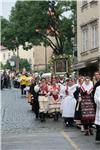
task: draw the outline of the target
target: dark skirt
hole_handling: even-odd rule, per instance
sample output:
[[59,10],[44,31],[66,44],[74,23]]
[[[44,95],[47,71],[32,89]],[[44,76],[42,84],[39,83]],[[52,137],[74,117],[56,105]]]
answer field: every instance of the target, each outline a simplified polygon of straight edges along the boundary
[[95,113],[94,104],[90,96],[91,95],[87,95],[83,97],[82,96],[81,107],[81,112],[82,118],[81,116],[81,121],[83,124],[92,123],[94,122],[95,118]]
[[[81,120],[82,115],[81,112],[81,104],[79,103],[78,105],[78,101],[77,100],[75,111],[75,115],[74,119],[77,120]],[[79,107],[77,106],[79,105]]]

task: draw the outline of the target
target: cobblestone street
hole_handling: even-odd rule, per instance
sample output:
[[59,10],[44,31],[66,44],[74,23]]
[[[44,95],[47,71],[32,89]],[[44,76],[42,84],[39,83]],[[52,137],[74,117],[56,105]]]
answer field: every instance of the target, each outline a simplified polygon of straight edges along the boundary
[[78,129],[74,127],[72,128],[66,128],[64,127],[62,119],[61,119],[57,122],[56,122],[51,119],[47,119],[45,123],[41,123],[38,119],[36,122],[34,114],[31,110],[31,107],[27,102],[25,98],[21,98],[20,91],[19,89],[4,89],[2,92],[2,107],[1,111],[2,121],[2,150],[95,150],[93,149],[98,150],[100,149],[100,145],[96,145],[95,142],[95,136],[85,137],[82,132]]

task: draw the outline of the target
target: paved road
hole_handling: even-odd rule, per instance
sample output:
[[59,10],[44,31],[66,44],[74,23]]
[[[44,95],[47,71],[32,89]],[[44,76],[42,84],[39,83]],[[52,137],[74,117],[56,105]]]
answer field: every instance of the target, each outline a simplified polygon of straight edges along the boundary
[[56,122],[51,119],[46,119],[48,120],[44,123],[39,122],[41,121],[36,121],[35,118],[34,113],[32,113],[30,105],[27,102],[25,98],[21,98],[19,89],[6,89],[2,91],[2,106],[1,110],[2,124],[2,150],[98,150],[100,149],[100,145],[96,145],[95,142],[95,136],[85,137],[78,129],[74,128],[66,128],[64,127],[62,119],[61,119],[57,122]]

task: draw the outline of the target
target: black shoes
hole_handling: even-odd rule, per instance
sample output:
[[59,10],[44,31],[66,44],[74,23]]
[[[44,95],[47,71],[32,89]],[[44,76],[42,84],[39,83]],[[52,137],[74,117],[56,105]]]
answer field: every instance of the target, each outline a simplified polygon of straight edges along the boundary
[[86,130],[84,135],[86,136],[93,135],[93,130],[91,129],[87,129],[89,130]]

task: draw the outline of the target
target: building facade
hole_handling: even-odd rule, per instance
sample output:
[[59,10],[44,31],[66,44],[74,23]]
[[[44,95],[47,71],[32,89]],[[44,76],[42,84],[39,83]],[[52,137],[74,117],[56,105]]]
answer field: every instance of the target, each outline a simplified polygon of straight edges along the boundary
[[[35,71],[44,70],[49,63],[50,59],[51,59],[52,53],[53,52],[51,48],[49,47],[45,47],[42,45],[38,46],[31,47],[33,48],[28,50],[29,51],[23,50],[22,46],[19,46],[18,54],[20,58],[25,59],[27,59],[30,64],[33,71]],[[8,59],[9,61],[12,57],[17,56],[17,52],[13,51],[9,51],[8,49],[3,46],[0,46],[0,62],[5,65]]]
[[8,49],[3,46],[0,45],[0,63],[4,64],[5,65],[8,59],[9,61],[14,54],[13,51],[9,51]]
[[74,65],[74,69],[79,71],[80,74],[90,75],[94,73],[95,71],[100,70],[100,1],[92,0],[79,0],[81,1],[77,1],[77,45],[78,63]]
[[43,44],[39,46],[34,46],[34,55],[33,53],[34,57],[34,68],[33,66],[34,70],[38,71],[43,70],[45,69],[45,71],[48,67],[49,62],[50,62],[53,51],[51,48],[52,47],[46,46],[47,47],[43,46]]

